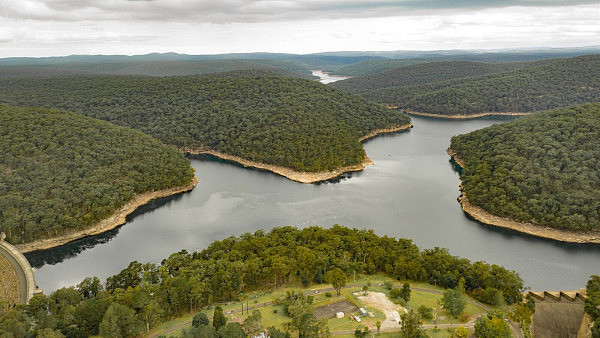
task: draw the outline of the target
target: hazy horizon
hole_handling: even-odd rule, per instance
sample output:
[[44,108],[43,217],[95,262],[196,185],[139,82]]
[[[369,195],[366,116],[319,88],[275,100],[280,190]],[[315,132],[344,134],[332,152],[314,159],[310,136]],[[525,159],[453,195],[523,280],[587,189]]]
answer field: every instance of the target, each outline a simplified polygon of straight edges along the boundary
[[595,1],[583,0],[571,1],[567,4],[554,0],[511,0],[500,3],[489,0],[459,0],[450,2],[442,0],[386,0],[376,1],[354,0],[345,1],[331,0],[228,0],[217,2],[201,0],[118,0],[103,1],[93,0],[0,0],[0,57],[34,57],[80,55],[135,55],[171,52],[195,55],[262,52],[308,54],[330,51],[463,50],[515,49],[530,48],[569,48],[600,45],[600,4]]
[[416,49],[412,50],[408,49],[398,50],[326,50],[308,53],[289,53],[263,50],[259,51],[238,52],[226,53],[204,53],[196,54],[182,53],[171,51],[160,52],[152,51],[147,53],[135,54],[109,54],[105,53],[95,54],[61,54],[42,56],[2,56],[0,59],[19,58],[55,58],[81,56],[122,56],[129,57],[151,55],[156,54],[161,55],[173,54],[195,56],[211,56],[245,54],[279,54],[302,55],[334,54],[337,53],[363,53],[367,54],[401,52],[434,52],[445,53],[449,52],[482,53],[492,53],[538,51],[548,51],[552,50],[561,51],[596,49],[600,50],[600,45],[580,45],[582,46],[559,47],[537,46],[531,47],[513,48],[509,47],[505,48],[487,49]]

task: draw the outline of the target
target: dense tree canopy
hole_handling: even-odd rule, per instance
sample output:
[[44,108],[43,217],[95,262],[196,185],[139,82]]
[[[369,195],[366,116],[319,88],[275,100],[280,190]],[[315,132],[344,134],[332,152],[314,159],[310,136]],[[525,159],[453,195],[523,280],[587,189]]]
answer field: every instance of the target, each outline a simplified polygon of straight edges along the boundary
[[[299,229],[292,227],[273,228],[268,234],[261,230],[214,242],[202,252],[190,253],[183,251],[170,255],[158,265],[133,262],[118,274],[108,278],[105,290],[92,279],[86,279],[77,287],[59,289],[49,296],[36,295],[26,307],[0,314],[0,337],[16,331],[59,330],[67,336],[82,336],[115,331],[141,333],[161,321],[188,311],[227,301],[238,300],[250,291],[274,287],[300,277],[301,270],[307,269],[312,282],[316,283],[330,271],[342,270],[346,275],[353,272],[369,274],[383,272],[398,279],[411,279],[433,283],[447,287],[462,287],[462,277],[466,291],[473,293],[481,289],[494,288],[502,290],[508,303],[520,302],[523,285],[519,275],[495,265],[458,258],[439,248],[421,250],[409,240],[378,236],[371,230],[352,229],[335,225],[329,229],[314,227]],[[310,300],[300,292],[288,292],[287,301],[283,300],[292,320],[292,325],[301,335],[312,336],[305,331],[318,331],[321,327],[311,313]],[[301,252],[314,252],[314,261],[308,262]],[[206,327],[206,320],[198,318],[196,330]],[[227,322],[221,317],[218,325]]]
[[313,81],[292,78],[262,76],[248,77],[196,76],[159,78],[151,77],[97,76],[89,77],[34,78],[0,78],[0,101],[19,105],[48,107],[72,111],[140,130],[178,148],[210,149],[264,163],[288,167],[302,171],[321,171],[361,163],[366,155],[358,139],[376,129],[409,124],[409,118],[399,112],[394,112],[356,96]]
[[207,74],[234,71],[267,71],[295,77],[311,78],[311,72],[306,68],[291,62],[276,60],[266,60],[256,59],[252,60],[236,59],[229,60],[172,60],[138,61],[90,62],[66,62],[58,64],[0,65],[0,77],[44,77],[105,74],[116,75],[174,76]]
[[480,207],[492,214],[559,229],[582,231],[600,230],[600,104],[596,103],[538,113],[506,124],[496,125],[452,138],[451,147],[464,162],[465,166],[461,176],[464,191],[471,203]]
[[487,316],[484,316],[477,318],[474,328],[475,328],[475,337],[480,338],[508,338],[512,337],[511,331],[509,326],[503,318],[492,313]]
[[572,58],[538,62],[529,67],[516,70],[435,82],[421,85],[393,87],[369,91],[361,94],[366,98],[379,102],[418,112],[448,115],[460,114],[467,115],[486,112],[530,112],[569,106],[569,105],[600,101],[600,55],[591,55]]
[[427,59],[416,58],[412,59],[408,58],[409,59],[371,59],[345,65],[331,66],[325,68],[326,70],[335,74],[339,74],[349,76],[355,76],[357,77],[384,72],[401,67],[416,64],[429,62]]
[[584,307],[585,311],[590,317],[590,318],[593,323],[591,330],[592,332],[592,337],[596,338],[600,336],[600,276],[596,275],[592,275],[588,281],[586,285],[586,289],[587,297],[585,301]]
[[0,105],[0,208],[0,230],[6,232],[8,240],[14,243],[28,242],[74,230],[85,228],[97,221],[106,217],[130,200],[136,194],[189,184],[194,174],[188,160],[178,151],[143,133],[80,115],[44,109],[24,108]]
[[451,79],[466,77],[511,70],[528,66],[530,63],[488,63],[464,61],[446,61],[442,62],[431,62],[401,67],[377,73],[334,82],[329,85],[335,88],[346,90],[353,93],[361,93],[377,89],[401,86],[411,86]]

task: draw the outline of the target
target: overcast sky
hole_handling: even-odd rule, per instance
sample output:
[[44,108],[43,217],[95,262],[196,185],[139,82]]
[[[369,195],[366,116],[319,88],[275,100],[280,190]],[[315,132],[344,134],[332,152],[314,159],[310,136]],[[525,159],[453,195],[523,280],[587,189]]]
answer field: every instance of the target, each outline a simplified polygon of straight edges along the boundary
[[196,54],[263,51],[270,52],[308,53],[325,51],[372,50],[486,49],[532,47],[563,47],[600,45],[600,1],[514,0],[387,0],[376,1],[354,0],[0,0],[0,57],[21,56],[45,56],[79,54],[142,54],[154,52],[174,52]]

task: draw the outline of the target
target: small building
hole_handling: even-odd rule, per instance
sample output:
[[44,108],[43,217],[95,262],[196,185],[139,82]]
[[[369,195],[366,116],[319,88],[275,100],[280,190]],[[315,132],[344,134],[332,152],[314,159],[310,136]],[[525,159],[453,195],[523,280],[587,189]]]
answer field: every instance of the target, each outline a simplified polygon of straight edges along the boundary
[[336,314],[336,318],[344,318],[345,315],[344,312],[337,312]]
[[368,315],[367,311],[363,308],[361,308],[363,307],[359,308],[359,314],[362,318],[363,317]]

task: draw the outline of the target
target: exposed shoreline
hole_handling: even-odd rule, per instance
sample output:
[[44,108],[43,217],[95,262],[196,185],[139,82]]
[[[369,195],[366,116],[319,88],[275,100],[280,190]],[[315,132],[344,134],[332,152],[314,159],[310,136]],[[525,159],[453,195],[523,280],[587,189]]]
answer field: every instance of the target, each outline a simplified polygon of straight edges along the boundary
[[78,239],[103,233],[126,223],[126,217],[140,207],[155,199],[171,196],[186,192],[192,190],[198,182],[198,179],[195,175],[192,180],[188,185],[150,192],[138,194],[134,198],[118,209],[110,216],[98,222],[86,229],[80,230],[67,234],[55,237],[39,240],[33,242],[14,245],[20,252],[25,253],[41,250],[44,250],[63,245]]
[[[533,112],[486,112],[467,115],[462,115],[458,114],[450,115],[438,114],[418,112],[410,110],[404,110],[405,114],[420,116],[432,117],[439,118],[455,120],[460,120],[473,119],[488,116],[524,116],[533,114]],[[387,105],[385,106],[391,109],[398,109],[399,107],[391,105]]]
[[[531,223],[521,222],[510,218],[493,215],[479,207],[470,203],[466,195],[460,187],[462,194],[457,199],[461,205],[463,211],[475,220],[486,225],[495,226],[508,229],[535,236],[564,242],[577,243],[589,243],[600,244],[600,233],[583,233],[556,229]],[[462,168],[464,168],[464,161],[458,157],[455,151],[448,147],[447,152],[456,163]]]
[[377,129],[360,138],[359,139],[360,142],[373,138],[381,134],[392,133],[398,132],[406,130],[413,128],[413,124],[409,123],[401,126],[388,128],[381,129]]
[[[155,199],[176,195],[192,190],[197,184],[199,180],[195,175],[190,184],[158,191],[149,192],[137,195],[123,206],[118,209],[110,216],[98,222],[86,229],[75,231],[71,233],[50,238],[38,240],[33,242],[14,245],[21,253],[25,253],[54,248],[85,237],[96,235],[106,232],[126,223],[126,217],[140,207]],[[292,180],[303,183],[312,183],[329,180],[348,172],[360,171],[374,163],[366,156],[361,164],[339,168],[335,170],[315,173],[305,172],[298,172],[286,167],[274,166],[248,160],[235,156],[210,150],[200,149],[180,149],[184,152],[188,152],[192,154],[208,154],[226,160],[232,161],[247,167],[252,167],[273,172]],[[384,133],[394,133],[412,128],[413,124],[401,125],[403,126],[375,130],[360,138],[359,141],[363,141]]]
[[[208,154],[224,160],[235,162],[245,167],[249,167],[269,171],[297,182],[309,184],[329,180],[337,177],[345,173],[352,172],[361,171],[367,166],[375,164],[365,155],[364,161],[355,165],[343,167],[331,171],[313,172],[300,172],[287,167],[272,165],[250,160],[237,156],[227,154],[213,150],[198,148],[200,149],[191,149],[185,148],[181,151],[195,155]],[[359,141],[363,141],[385,133],[394,133],[412,128],[413,124],[407,124],[401,126],[375,130],[360,138]]]
[[314,183],[328,180],[339,176],[344,173],[348,172],[361,171],[367,166],[374,164],[366,155],[364,160],[360,164],[339,168],[333,171],[315,172],[301,172],[285,167],[265,164],[263,163],[249,160],[236,156],[227,154],[212,150],[200,149],[186,149],[185,152],[195,155],[207,154],[221,159],[237,163],[245,167],[249,167],[272,172],[291,180],[301,183]]

